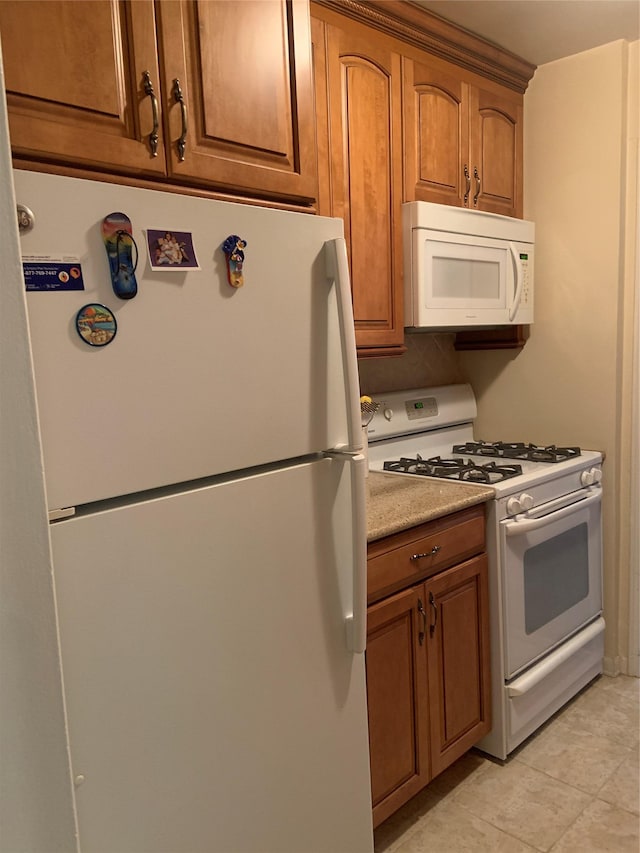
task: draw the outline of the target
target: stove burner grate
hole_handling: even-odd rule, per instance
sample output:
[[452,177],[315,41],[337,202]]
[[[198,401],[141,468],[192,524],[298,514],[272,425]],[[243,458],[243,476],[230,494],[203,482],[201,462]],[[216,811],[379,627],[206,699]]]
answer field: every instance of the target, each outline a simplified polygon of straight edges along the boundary
[[425,460],[418,453],[416,458],[401,457],[401,459],[383,462],[383,470],[441,478],[462,480],[467,482],[489,484],[499,482],[522,474],[522,467],[517,464],[498,465],[493,461],[479,465],[470,460],[459,458],[448,458],[444,459],[438,456]]
[[543,447],[532,444],[476,441],[453,446],[453,453],[465,454],[479,456],[527,460],[525,461],[554,463],[561,462],[580,456],[581,452],[580,447],[558,447],[554,445]]

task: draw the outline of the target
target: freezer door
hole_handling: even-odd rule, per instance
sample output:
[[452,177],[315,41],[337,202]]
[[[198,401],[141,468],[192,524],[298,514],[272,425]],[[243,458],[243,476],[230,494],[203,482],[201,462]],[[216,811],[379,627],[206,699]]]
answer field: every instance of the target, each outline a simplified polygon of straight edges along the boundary
[[52,535],[63,671],[81,850],[183,853],[283,853],[372,851],[372,839],[364,655],[348,651],[345,623],[353,611],[352,462],[335,457],[53,524]]
[[[349,448],[362,433],[347,421],[359,417],[356,361],[350,301],[338,298],[339,271],[344,292],[349,293],[348,269],[340,243],[343,228],[341,220],[45,174],[15,171],[16,199],[34,212],[35,228],[21,237],[22,254],[43,256],[77,258],[84,290],[70,290],[72,281],[27,292],[27,298],[49,503],[52,510],[336,448]],[[139,252],[136,298],[120,299],[113,291],[101,228],[103,217],[120,210],[130,218]],[[148,229],[190,232],[199,268],[152,270],[146,243]],[[75,324],[78,311],[91,302],[109,307],[117,323],[116,335],[106,346],[90,346],[80,337]],[[222,245],[231,234],[245,240],[242,288],[230,286]],[[348,346],[343,346],[339,319],[352,333]]]

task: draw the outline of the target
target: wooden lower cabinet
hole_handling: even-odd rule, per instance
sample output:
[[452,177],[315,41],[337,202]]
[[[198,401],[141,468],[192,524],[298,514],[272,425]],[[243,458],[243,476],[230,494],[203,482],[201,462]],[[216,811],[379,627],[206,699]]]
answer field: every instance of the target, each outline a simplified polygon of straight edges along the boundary
[[379,824],[427,784],[430,779],[428,753],[429,746],[427,672],[423,652],[418,643],[422,618],[419,610],[425,606],[420,588],[411,588],[369,608],[366,659],[372,794],[374,825]]
[[[479,541],[476,527],[469,541],[469,512],[448,525],[434,524],[444,541],[458,528],[463,536],[453,546],[472,551],[474,542],[482,551],[475,556],[444,569],[436,568],[433,574],[401,591],[385,597],[369,606],[366,655],[373,818],[374,827],[381,823],[488,733],[491,727],[487,557],[484,551],[484,531]],[[370,562],[398,553],[398,570],[406,575],[406,533],[395,538],[399,546],[370,557]],[[417,540],[416,545],[427,542],[434,548],[432,536]],[[434,567],[425,566],[424,571],[428,574]]]
[[424,587],[429,626],[426,639],[427,667],[429,686],[429,728],[431,767],[431,776],[435,777],[466,752],[490,730],[490,680],[487,555],[482,555],[431,578]]

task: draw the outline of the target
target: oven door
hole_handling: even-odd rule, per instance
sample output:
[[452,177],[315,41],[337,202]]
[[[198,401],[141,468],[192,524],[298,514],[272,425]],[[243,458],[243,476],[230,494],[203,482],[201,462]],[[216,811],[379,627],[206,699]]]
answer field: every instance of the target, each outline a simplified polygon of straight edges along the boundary
[[500,554],[504,595],[503,599],[505,634],[505,676],[508,681],[597,616],[602,608],[601,488],[597,486],[575,492],[500,523]]

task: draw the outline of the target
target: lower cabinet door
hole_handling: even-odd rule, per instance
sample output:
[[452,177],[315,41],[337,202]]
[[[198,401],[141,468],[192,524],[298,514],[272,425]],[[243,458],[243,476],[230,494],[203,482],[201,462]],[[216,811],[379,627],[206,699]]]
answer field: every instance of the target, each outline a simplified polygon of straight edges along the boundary
[[490,683],[487,558],[482,555],[450,569],[427,581],[424,588],[428,615],[427,644],[430,707],[429,720],[432,776],[436,776],[474,745],[491,728]]
[[368,611],[368,630],[366,660],[373,811],[373,826],[378,825],[428,783],[429,777],[426,648],[426,607],[423,584],[404,591],[370,607]]

